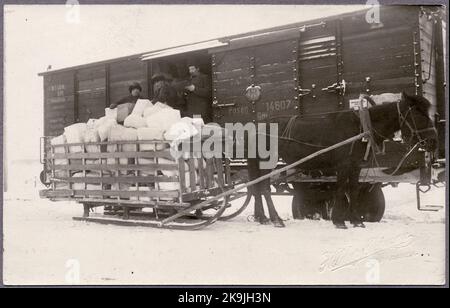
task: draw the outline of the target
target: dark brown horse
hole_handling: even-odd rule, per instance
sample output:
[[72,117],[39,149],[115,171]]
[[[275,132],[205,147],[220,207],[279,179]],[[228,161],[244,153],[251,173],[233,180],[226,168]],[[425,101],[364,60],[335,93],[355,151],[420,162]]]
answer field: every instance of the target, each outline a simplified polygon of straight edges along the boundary
[[[306,118],[294,117],[282,117],[269,119],[273,123],[278,123],[280,135],[279,140],[279,155],[288,165],[317,151],[362,133],[361,122],[357,112],[350,110],[347,111],[310,116]],[[299,166],[300,170],[334,173],[337,177],[335,196],[336,203],[333,208],[331,220],[337,228],[346,228],[345,221],[348,211],[350,222],[356,227],[364,227],[358,204],[360,166],[366,153],[367,143],[362,141],[356,141],[351,144],[326,153]],[[396,131],[401,130],[404,140],[411,146],[417,144],[429,151],[433,151],[436,147],[436,131],[427,113],[431,103],[421,96],[409,95],[403,93],[400,101],[381,104],[369,109],[373,135],[375,143],[380,146],[383,141],[391,138]],[[277,227],[285,226],[277,213],[270,195],[270,181],[266,181],[254,186],[251,191],[255,199],[255,220],[261,223],[267,223],[269,220],[265,215],[262,203],[262,195],[266,198],[270,220]],[[270,171],[259,169],[259,159],[248,159],[248,168],[250,179],[254,179]],[[348,203],[343,200],[348,196]]]

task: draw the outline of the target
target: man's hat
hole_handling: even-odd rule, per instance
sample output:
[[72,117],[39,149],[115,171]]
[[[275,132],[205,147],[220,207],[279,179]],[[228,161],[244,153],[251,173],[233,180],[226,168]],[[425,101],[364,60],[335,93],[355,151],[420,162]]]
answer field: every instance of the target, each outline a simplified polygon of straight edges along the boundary
[[189,61],[187,61],[188,67],[193,66],[197,67],[198,69],[200,66],[200,64],[198,60],[194,58],[193,59],[189,59]]
[[159,73],[158,73],[154,75],[153,75],[151,79],[151,82],[154,83],[159,81],[163,81],[166,80],[165,76],[163,74]]
[[154,75],[153,75],[151,79],[151,82],[154,83],[160,81],[169,81],[173,80],[172,76],[170,74],[162,73],[158,73]]
[[131,93],[133,89],[137,89],[142,92],[142,88],[141,85],[137,82],[133,82],[129,87],[129,92]]

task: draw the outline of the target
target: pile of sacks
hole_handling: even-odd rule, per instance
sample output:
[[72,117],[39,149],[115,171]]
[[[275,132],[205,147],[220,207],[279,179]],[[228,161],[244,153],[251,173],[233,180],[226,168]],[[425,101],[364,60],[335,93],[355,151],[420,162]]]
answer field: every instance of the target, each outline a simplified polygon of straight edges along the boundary
[[[69,153],[98,153],[102,151],[100,145],[88,143],[111,141],[165,140],[175,142],[192,137],[199,134],[204,123],[201,119],[182,118],[179,111],[159,102],[154,103],[145,99],[139,99],[132,109],[130,104],[123,104],[114,109],[105,108],[105,116],[98,119],[91,119],[86,123],[78,123],[65,127],[63,135],[51,139],[51,145],[62,145],[68,143],[76,143],[68,148]],[[139,147],[141,151],[164,150],[165,143],[156,143],[154,144],[143,144]],[[129,164],[128,158],[107,158],[106,164]],[[137,144],[133,142],[121,145],[120,151],[137,151]],[[176,189],[176,185],[161,184],[160,190],[169,190]],[[138,164],[149,164],[154,163],[153,159],[139,158]],[[86,159],[86,164],[99,164],[101,159]],[[114,152],[118,150],[116,145],[107,145],[107,152]],[[68,159],[57,159],[54,163],[64,165],[69,163]],[[54,149],[56,153],[65,153],[65,147],[58,147]],[[55,175],[61,177],[68,177],[67,171],[62,171]],[[81,160],[69,159],[71,164],[81,164]],[[89,189],[101,189],[100,185],[89,185]],[[163,171],[164,175],[169,175],[170,171]],[[116,187],[116,189],[123,189],[126,187]],[[89,176],[97,176],[91,172]]]

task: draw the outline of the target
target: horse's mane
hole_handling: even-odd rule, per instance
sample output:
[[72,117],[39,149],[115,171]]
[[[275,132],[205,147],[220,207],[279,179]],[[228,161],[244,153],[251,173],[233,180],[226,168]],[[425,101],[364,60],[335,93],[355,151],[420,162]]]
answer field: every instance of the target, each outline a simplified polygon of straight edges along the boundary
[[409,102],[408,102],[411,107],[415,107],[417,110],[425,115],[427,115],[429,110],[431,106],[431,104],[427,99],[422,96],[418,95],[406,95],[408,94],[403,93],[405,99],[409,100]]
[[[402,91],[402,96],[401,102],[406,103],[409,107],[413,107],[422,114],[427,115],[428,111],[431,106],[431,104],[427,99],[422,96],[418,95],[409,95]],[[397,102],[398,101],[384,101],[380,103],[376,104],[375,103],[370,96],[366,95],[368,96],[363,96],[371,103],[372,107],[370,109],[376,113],[376,111],[381,110]]]

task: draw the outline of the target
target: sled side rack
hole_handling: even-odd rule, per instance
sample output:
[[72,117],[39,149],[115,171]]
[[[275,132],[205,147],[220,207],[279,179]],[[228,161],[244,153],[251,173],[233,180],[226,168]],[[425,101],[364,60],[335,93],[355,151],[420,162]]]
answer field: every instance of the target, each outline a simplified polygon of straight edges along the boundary
[[[71,167],[56,169],[55,159],[67,159],[70,163],[71,159],[81,159],[81,165],[85,165],[86,159],[127,159],[134,158],[136,164],[141,153],[147,158],[151,157],[148,152],[95,153],[101,155],[82,155],[91,153],[67,153],[76,155],[55,155],[53,145],[51,154],[46,156],[50,164],[52,189],[41,191],[40,196],[54,200],[73,200],[83,204],[84,208],[83,216],[72,218],[82,221],[130,226],[142,226],[173,229],[190,230],[202,229],[218,220],[229,206],[229,200],[245,196],[241,191],[264,180],[286,172],[313,158],[361,139],[367,136],[367,131],[318,151],[291,164],[275,170],[252,181],[234,186],[230,181],[229,163],[227,159],[201,159],[196,161],[192,158],[178,158],[178,173],[175,177],[180,188],[178,191],[162,191],[154,190],[138,191],[71,189],[74,184],[91,185],[82,181],[87,179],[87,167],[81,170],[83,176],[81,180],[70,181],[67,177],[73,177]],[[93,207],[111,205],[118,215],[108,217],[91,215],[90,211]],[[101,188],[106,186],[106,182],[122,184],[126,184],[129,179],[123,181],[122,177],[128,177],[128,174],[115,180],[91,180],[88,182],[96,185],[100,181]],[[132,216],[133,209],[152,208],[154,212],[152,217],[145,217],[146,214]],[[69,189],[55,189],[58,179],[69,185]],[[68,176],[59,178],[54,175],[56,170],[69,171]],[[161,168],[157,166],[159,156],[168,155],[160,153],[152,156],[156,169]],[[155,189],[160,184],[157,176],[143,181],[152,181]],[[133,169],[135,164],[130,164],[130,168],[134,173],[130,177],[138,175],[140,171]],[[109,177],[113,178],[119,172],[115,168]],[[212,214],[205,215],[203,212],[209,210],[216,211]],[[151,198],[142,201],[140,197]],[[248,195],[244,205],[248,205]],[[232,214],[224,217],[236,217]],[[72,144],[63,146],[67,149]],[[169,210],[161,213],[160,210]],[[241,213],[242,208],[236,212]],[[120,165],[119,162],[112,165]]]

